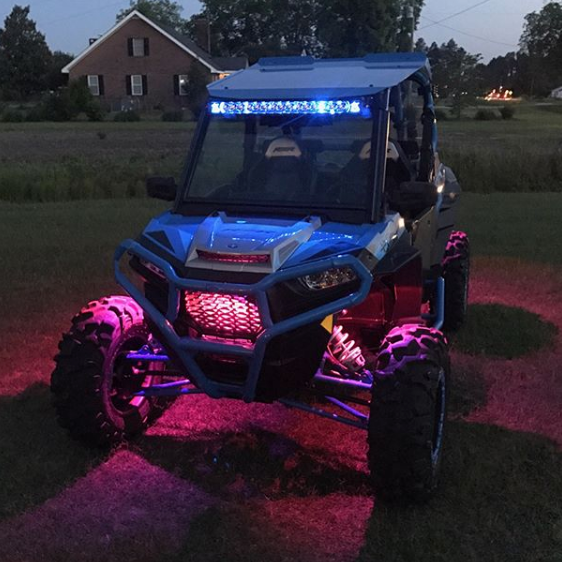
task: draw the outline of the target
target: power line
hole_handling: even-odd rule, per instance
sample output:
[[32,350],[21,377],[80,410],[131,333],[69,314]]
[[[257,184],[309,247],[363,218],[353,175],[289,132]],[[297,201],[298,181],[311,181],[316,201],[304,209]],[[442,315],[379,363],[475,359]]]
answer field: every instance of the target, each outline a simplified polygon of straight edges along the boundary
[[471,6],[437,21],[429,20],[433,22],[432,23],[420,28],[418,31],[431,27],[435,25],[439,25],[444,22],[459,16],[472,10],[478,7],[488,3],[493,0],[483,0],[478,3]]
[[518,47],[518,45],[497,41],[486,38],[469,33],[465,32],[441,23],[430,19],[424,16],[420,16],[424,19],[431,22],[434,25],[439,25],[439,26],[472,38],[476,39],[490,43],[499,45],[504,46],[516,48]]

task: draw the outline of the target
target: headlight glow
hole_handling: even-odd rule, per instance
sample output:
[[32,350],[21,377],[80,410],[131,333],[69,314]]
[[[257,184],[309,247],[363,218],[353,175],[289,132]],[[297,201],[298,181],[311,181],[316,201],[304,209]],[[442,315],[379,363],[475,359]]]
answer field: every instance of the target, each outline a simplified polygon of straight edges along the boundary
[[330,269],[316,274],[309,275],[299,278],[300,283],[308,289],[315,291],[323,290],[349,283],[356,280],[357,276],[353,269],[348,267]]

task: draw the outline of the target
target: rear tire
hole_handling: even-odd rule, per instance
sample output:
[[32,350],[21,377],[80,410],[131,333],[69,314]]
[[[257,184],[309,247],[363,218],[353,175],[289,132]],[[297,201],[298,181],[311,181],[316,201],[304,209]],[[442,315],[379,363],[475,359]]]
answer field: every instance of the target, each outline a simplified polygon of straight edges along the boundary
[[142,309],[129,297],[113,296],[91,302],[73,318],[70,331],[64,334],[59,346],[59,353],[55,358],[56,366],[51,378],[51,388],[59,424],[68,430],[72,437],[94,445],[108,445],[116,443],[142,432],[150,421],[162,413],[169,400],[160,398],[135,397],[133,393],[161,379],[152,375],[143,376],[143,369],[157,370],[157,365],[146,362],[133,362],[126,360],[125,355],[130,351],[137,350],[151,342],[151,336],[144,321]]
[[393,329],[387,336],[380,349],[374,379],[368,433],[368,458],[372,484],[378,497],[391,501],[425,502],[432,496],[437,486],[441,463],[444,431],[446,416],[448,380],[450,369],[446,338],[438,330],[417,325],[407,325]]
[[465,322],[468,308],[470,265],[470,246],[467,233],[456,231],[451,233],[442,264],[445,283],[445,295],[444,330],[450,332],[458,330]]

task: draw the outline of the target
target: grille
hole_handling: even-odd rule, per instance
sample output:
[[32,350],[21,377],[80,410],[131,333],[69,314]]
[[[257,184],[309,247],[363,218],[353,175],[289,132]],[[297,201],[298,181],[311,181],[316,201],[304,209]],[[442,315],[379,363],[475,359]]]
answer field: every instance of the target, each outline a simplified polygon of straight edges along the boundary
[[193,326],[202,334],[228,338],[244,338],[254,340],[262,330],[262,326],[258,306],[254,299],[248,296],[187,291],[184,296],[185,311]]

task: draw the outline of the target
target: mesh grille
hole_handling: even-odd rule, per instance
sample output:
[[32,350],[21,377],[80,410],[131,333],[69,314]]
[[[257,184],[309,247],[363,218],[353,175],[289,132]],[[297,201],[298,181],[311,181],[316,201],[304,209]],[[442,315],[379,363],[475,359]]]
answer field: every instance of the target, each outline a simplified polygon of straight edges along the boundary
[[227,338],[240,338],[255,339],[262,330],[261,320],[257,303],[250,297],[239,295],[193,292],[189,291],[184,294],[185,311],[195,328],[203,334]]

